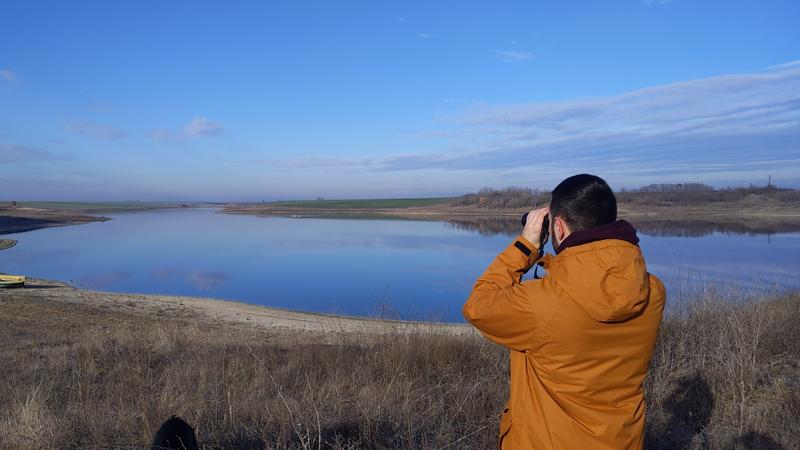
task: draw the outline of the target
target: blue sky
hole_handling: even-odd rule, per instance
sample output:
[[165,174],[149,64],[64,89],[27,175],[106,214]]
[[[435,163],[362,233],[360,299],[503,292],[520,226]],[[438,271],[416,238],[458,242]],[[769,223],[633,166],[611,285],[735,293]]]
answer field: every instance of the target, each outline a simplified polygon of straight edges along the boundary
[[160,2],[7,2],[0,13],[0,198],[68,200],[249,200],[431,196],[459,194],[485,187],[524,186],[549,189],[566,176],[586,171],[605,177],[615,189],[665,182],[705,182],[719,187],[765,182],[769,174],[778,185],[800,188],[800,4],[794,1],[597,0],[593,1],[413,2]]

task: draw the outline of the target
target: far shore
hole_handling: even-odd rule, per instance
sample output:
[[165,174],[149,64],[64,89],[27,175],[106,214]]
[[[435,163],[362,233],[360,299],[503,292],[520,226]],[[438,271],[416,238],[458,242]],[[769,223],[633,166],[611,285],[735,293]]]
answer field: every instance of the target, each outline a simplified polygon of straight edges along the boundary
[[105,217],[65,211],[58,211],[34,208],[0,208],[0,235],[5,234],[20,233],[50,227],[80,224],[108,220],[110,219]]
[[[421,220],[454,222],[460,224],[487,221],[503,221],[516,224],[521,215],[546,203],[535,204],[521,208],[488,208],[473,206],[454,206],[445,199],[321,200],[286,202],[237,203],[186,203],[148,202],[88,203],[66,202],[22,202],[18,205],[0,204],[0,235],[25,232],[43,228],[111,220],[95,214],[107,212],[133,212],[160,209],[177,209],[210,206],[219,207],[221,213],[302,218],[353,218]],[[739,202],[716,202],[672,205],[619,202],[618,216],[640,226],[654,228],[675,226],[734,225],[737,231],[770,233],[800,231],[800,205],[793,203],[763,203],[743,204]],[[0,250],[8,247],[0,242]]]
[[[190,208],[200,206],[198,203],[152,202],[40,202],[0,202],[0,235],[25,232],[45,228],[112,220],[108,217],[95,214],[146,211],[164,209]],[[0,244],[0,250],[4,249]]]
[[[534,205],[529,208],[499,209],[470,207],[455,207],[444,204],[430,206],[395,208],[379,208],[375,207],[357,208],[327,208],[323,206],[302,207],[298,201],[297,205],[287,206],[266,203],[234,204],[224,206],[220,212],[231,214],[243,214],[269,216],[301,217],[365,217],[395,219],[426,220],[440,220],[515,219],[535,208],[546,205]],[[699,221],[733,221],[751,224],[800,226],[800,206],[772,205],[749,206],[745,208],[735,204],[717,204],[682,206],[653,206],[620,204],[617,216],[632,221],[652,222]]]

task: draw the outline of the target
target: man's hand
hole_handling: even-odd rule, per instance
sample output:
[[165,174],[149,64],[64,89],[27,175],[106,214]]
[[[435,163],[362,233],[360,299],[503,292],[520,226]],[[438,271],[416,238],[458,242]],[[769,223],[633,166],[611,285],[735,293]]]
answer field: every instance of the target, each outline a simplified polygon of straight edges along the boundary
[[528,214],[527,221],[522,233],[523,237],[533,244],[534,250],[538,252],[540,247],[545,243],[539,242],[544,219],[550,211],[547,207],[533,210]]

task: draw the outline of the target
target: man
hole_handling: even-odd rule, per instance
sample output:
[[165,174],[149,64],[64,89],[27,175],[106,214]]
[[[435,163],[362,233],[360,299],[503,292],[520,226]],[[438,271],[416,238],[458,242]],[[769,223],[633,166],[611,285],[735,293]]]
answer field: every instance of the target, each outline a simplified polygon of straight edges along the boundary
[[[567,178],[553,190],[549,207],[530,211],[521,236],[498,256],[476,283],[463,309],[464,316],[487,338],[510,349],[510,399],[503,413],[500,426],[500,448],[505,449],[567,449],[586,450],[642,448],[645,422],[643,384],[661,320],[666,295],[663,284],[647,271],[634,228],[625,220],[617,220],[616,198],[607,183],[597,176],[583,174]],[[543,220],[547,215],[555,254],[538,258]],[[547,270],[543,278],[522,281],[522,277],[535,263]]]

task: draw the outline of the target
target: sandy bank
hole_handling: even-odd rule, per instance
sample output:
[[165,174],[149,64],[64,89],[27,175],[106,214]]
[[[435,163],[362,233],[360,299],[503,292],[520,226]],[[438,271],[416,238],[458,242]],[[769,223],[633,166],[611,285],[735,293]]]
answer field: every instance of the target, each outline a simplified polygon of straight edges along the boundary
[[78,303],[91,306],[116,315],[126,315],[182,319],[219,324],[252,326],[277,331],[360,334],[415,333],[422,331],[459,335],[476,333],[469,325],[386,320],[307,313],[247,304],[223,300],[192,297],[157,295],[125,294],[79,289],[58,281],[29,278],[25,288],[0,290],[0,298],[27,299],[40,302]]
[[193,208],[206,205],[219,206],[219,204],[144,202],[88,203],[72,202],[23,202],[19,204],[0,204],[0,235],[5,234],[25,232],[43,228],[112,220],[108,217],[98,216],[94,214],[125,212],[137,212],[168,209],[180,209]]
[[24,232],[49,227],[70,225],[109,220],[107,217],[92,216],[87,214],[65,211],[60,211],[26,207],[4,207],[0,209],[0,234],[7,234]]

